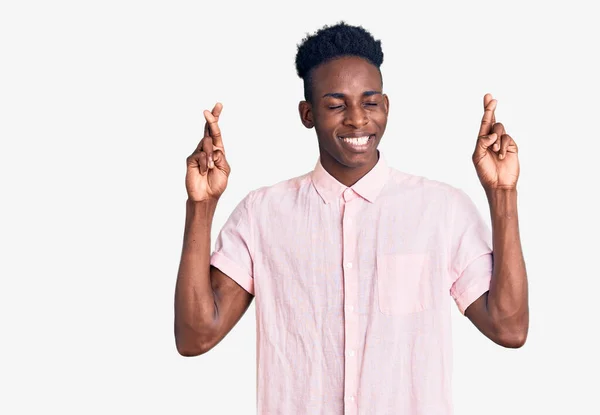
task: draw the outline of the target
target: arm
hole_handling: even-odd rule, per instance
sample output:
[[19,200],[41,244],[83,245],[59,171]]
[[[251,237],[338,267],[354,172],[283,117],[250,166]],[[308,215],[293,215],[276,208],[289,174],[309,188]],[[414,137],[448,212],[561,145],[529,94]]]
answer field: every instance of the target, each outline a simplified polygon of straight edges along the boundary
[[517,190],[497,190],[488,192],[492,226],[494,263],[490,290],[483,295],[466,309],[465,314],[482,333],[495,342],[506,347],[521,347],[525,342],[527,334],[529,318],[528,301],[528,288],[527,277],[519,234],[517,207]]
[[196,149],[187,159],[186,188],[188,195],[182,253],[175,291],[175,319],[174,326],[177,351],[184,356],[195,356],[206,352],[216,345],[235,325],[249,306],[253,297],[229,277],[217,269],[210,266],[211,226],[218,199],[226,188],[230,167],[226,160],[218,119],[222,109],[221,104],[217,104],[212,112],[205,111],[206,123],[203,137]]
[[198,202],[189,199],[186,203],[186,219],[183,246],[175,293],[175,335],[177,350],[182,356],[196,356],[204,353],[219,343],[240,319],[251,303],[253,296],[217,268],[210,266],[211,226],[217,202],[212,200]]
[[505,131],[503,125],[495,122],[496,101],[487,93],[484,99],[484,115],[473,159],[479,178],[486,192],[490,208],[492,231],[494,262],[490,289],[465,310],[465,314],[482,333],[495,342],[506,347],[521,347],[526,341],[529,323],[528,290],[527,276],[519,234],[516,185],[519,173],[518,150],[515,142]]

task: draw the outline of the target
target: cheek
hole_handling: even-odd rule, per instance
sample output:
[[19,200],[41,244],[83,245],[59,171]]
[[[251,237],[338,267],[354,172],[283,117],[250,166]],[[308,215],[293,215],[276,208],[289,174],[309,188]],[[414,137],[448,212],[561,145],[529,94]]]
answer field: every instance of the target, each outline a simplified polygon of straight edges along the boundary
[[382,110],[372,113],[371,118],[372,121],[381,126],[385,126],[387,122],[387,116],[383,109]]
[[319,114],[315,119],[315,125],[317,125],[323,130],[331,130],[336,128],[340,123],[339,115],[333,114]]

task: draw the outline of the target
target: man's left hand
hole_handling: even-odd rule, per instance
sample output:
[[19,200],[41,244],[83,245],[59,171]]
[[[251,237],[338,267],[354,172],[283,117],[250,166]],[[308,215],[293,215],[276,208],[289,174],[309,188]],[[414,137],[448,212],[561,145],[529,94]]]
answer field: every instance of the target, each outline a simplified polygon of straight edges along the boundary
[[481,183],[486,191],[500,189],[511,190],[515,189],[519,175],[518,147],[512,137],[507,134],[504,127],[501,123],[496,123],[495,116],[495,110],[498,102],[489,93],[484,96],[484,113],[479,132],[476,146],[472,158],[474,164]]

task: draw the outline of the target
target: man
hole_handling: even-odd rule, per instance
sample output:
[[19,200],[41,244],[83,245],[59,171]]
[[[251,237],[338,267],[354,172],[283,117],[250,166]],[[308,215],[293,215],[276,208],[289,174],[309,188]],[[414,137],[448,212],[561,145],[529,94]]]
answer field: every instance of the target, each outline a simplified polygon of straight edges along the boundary
[[496,102],[489,93],[484,96],[484,113],[473,155],[475,168],[488,198],[492,223],[492,236],[467,194],[448,185],[407,174],[389,167],[377,149],[386,127],[390,99],[382,90],[380,66],[384,60],[380,44],[365,29],[341,23],[308,36],[299,47],[296,59],[297,72],[304,81],[305,100],[298,105],[303,126],[315,129],[321,155],[312,173],[250,192],[234,210],[218,236],[214,253],[210,255],[212,218],[230,171],[218,122],[222,106],[204,112],[206,123],[203,139],[187,161],[186,187],[188,194],[184,241],[175,297],[175,332],[178,351],[185,356],[201,355],[211,349],[233,328],[255,296],[257,329],[257,407],[260,414],[451,414],[451,296],[461,310],[485,336],[505,347],[520,347],[525,341],[528,328],[527,277],[519,239],[516,184],[519,173],[516,144],[494,117]]

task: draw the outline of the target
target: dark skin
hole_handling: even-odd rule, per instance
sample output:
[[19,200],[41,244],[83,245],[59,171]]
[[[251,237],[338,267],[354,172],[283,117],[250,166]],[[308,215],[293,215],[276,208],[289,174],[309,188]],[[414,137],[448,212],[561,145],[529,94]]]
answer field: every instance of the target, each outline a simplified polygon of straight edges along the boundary
[[186,188],[188,195],[183,245],[175,293],[175,319],[174,326],[177,351],[183,356],[195,356],[203,354],[218,344],[240,319],[251,303],[253,296],[217,268],[210,266],[211,226],[218,200],[225,189],[231,169],[226,159],[221,132],[218,123],[222,108],[222,104],[218,103],[211,112],[205,111],[206,124],[204,130],[204,136],[193,153],[187,159]]
[[[188,195],[183,246],[175,293],[175,334],[177,349],[182,356],[195,356],[205,353],[219,343],[241,318],[254,297],[222,272],[210,265],[211,225],[218,200],[225,189],[230,171],[218,123],[223,105],[218,103],[213,110],[203,112],[206,119],[204,136],[194,152],[187,159],[186,187]],[[527,279],[518,230],[516,187],[519,168],[516,143],[506,132],[503,125],[495,122],[496,101],[487,93],[484,98],[484,114],[472,160],[489,201],[493,232],[494,266],[490,289],[467,308],[465,314],[481,332],[493,341],[505,347],[520,347],[525,343],[529,320],[527,292]],[[359,57],[343,57],[315,67],[312,77],[312,102],[302,101],[299,105],[300,118],[305,127],[316,129],[322,166],[341,183],[350,187],[371,170],[378,161],[377,147],[385,131],[389,109],[389,99],[383,92],[379,69]],[[368,144],[358,148],[344,143],[343,138],[355,139],[369,136]]]
[[[389,99],[382,91],[381,75],[377,67],[360,58],[354,57],[345,57],[336,59],[315,68],[312,75],[312,102],[302,101],[299,105],[299,111],[302,123],[307,128],[315,128],[319,145],[320,156],[323,167],[342,184],[349,186],[354,184],[374,167],[378,160],[377,147],[385,131],[389,109]],[[363,151],[355,151],[344,146],[340,137],[359,137],[367,135],[370,137],[370,146]]]
[[521,347],[526,341],[529,323],[528,288],[527,274],[520,241],[517,204],[517,182],[520,170],[517,145],[501,123],[496,123],[495,112],[497,102],[489,93],[484,98],[484,112],[472,160],[481,183],[485,191],[490,209],[492,226],[494,265],[490,289],[466,309],[465,314],[481,332],[497,344],[513,348]]

